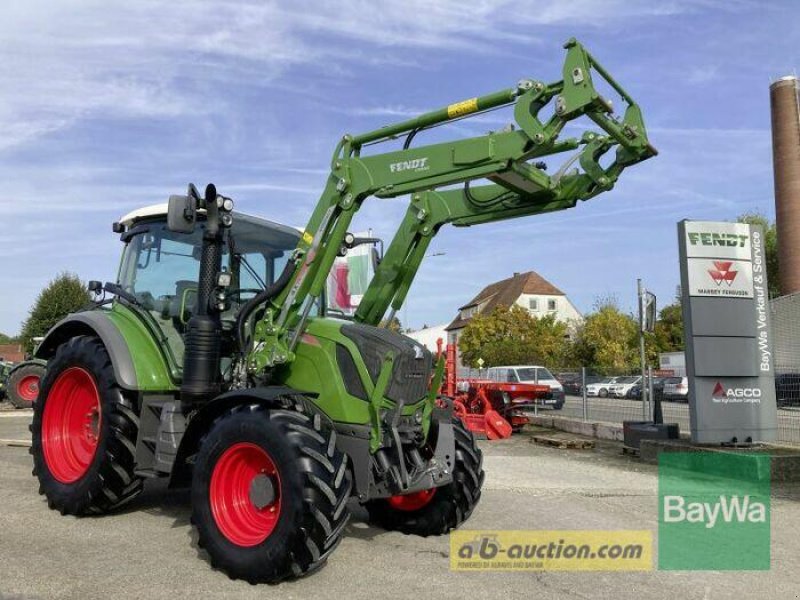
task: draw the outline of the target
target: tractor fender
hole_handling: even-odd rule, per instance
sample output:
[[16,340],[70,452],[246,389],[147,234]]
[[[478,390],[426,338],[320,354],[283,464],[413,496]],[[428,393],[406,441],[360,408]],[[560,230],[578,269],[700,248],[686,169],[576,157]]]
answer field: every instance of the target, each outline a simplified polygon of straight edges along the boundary
[[83,312],[70,314],[51,328],[35,351],[35,358],[45,361],[53,356],[60,345],[71,338],[82,335],[93,335],[99,337],[109,354],[117,382],[123,389],[134,390],[138,389],[136,372],[132,358],[126,342],[116,325],[99,310],[88,310]]
[[[269,386],[265,387],[238,389],[223,393],[202,406],[191,414],[184,434],[178,448],[169,483],[170,488],[187,487],[191,481],[192,457],[198,452],[202,439],[210,429],[216,419],[237,406],[256,404],[261,406],[278,407],[286,407],[286,397],[302,395],[308,397],[314,395],[286,386]],[[306,406],[313,410],[313,403],[307,401]]]

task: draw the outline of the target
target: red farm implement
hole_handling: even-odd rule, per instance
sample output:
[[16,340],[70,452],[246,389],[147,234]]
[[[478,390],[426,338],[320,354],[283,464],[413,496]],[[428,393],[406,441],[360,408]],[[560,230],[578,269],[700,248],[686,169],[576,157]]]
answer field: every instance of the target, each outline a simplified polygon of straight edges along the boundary
[[[491,380],[470,378],[458,380],[456,372],[456,346],[449,343],[446,347],[445,373],[441,393],[452,400],[455,412],[473,433],[485,435],[489,440],[509,438],[512,433],[522,428],[529,420],[524,411],[533,408],[538,400],[550,395],[550,387],[546,385],[496,382]],[[443,343],[439,340],[438,349],[441,354]]]

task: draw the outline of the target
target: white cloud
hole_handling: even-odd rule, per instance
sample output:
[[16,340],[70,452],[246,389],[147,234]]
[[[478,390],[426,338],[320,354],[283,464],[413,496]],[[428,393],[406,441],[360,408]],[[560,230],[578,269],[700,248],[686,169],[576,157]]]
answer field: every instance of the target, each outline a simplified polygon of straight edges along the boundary
[[[0,149],[12,147],[68,126],[82,118],[96,116],[167,118],[216,109],[212,84],[248,77],[261,86],[275,81],[293,65],[308,64],[326,71],[346,70],[348,63],[420,61],[422,55],[413,48],[456,48],[465,53],[496,51],[499,42],[532,42],[540,26],[554,24],[582,25],[683,12],[708,5],[708,1],[674,0],[662,3],[600,0],[522,2],[507,0],[482,0],[465,4],[460,0],[396,0],[380,2],[360,0],[278,2],[274,1],[169,2],[152,0],[125,1],[75,0],[68,2],[30,0],[23,3],[6,2],[0,10],[0,128],[3,132]],[[369,45],[357,49],[357,42]]]

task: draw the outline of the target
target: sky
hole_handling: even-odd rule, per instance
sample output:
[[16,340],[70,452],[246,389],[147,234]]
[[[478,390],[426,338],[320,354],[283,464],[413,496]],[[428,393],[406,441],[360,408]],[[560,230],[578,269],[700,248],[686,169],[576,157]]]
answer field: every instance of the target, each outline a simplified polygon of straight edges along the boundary
[[[641,105],[650,138],[661,154],[624,172],[615,189],[567,211],[470,228],[442,228],[420,270],[400,320],[414,328],[446,322],[485,285],[520,271],[535,270],[564,291],[581,311],[590,311],[598,298],[615,296],[624,309],[634,307],[637,277],[666,304],[673,298],[679,280],[676,223],[682,219],[728,220],[751,210],[774,216],[768,85],[798,67],[800,4],[793,1],[709,0],[489,0],[214,1],[29,0],[0,6],[0,148],[0,333],[17,334],[39,290],[61,271],[73,271],[83,279],[115,280],[121,244],[110,224],[136,207],[165,201],[192,181],[200,187],[211,181],[243,211],[300,227],[306,223],[328,176],[331,154],[342,133],[361,133],[460,100],[514,86],[522,78],[558,81],[564,56],[563,43],[572,36],[582,41]],[[405,210],[407,198],[367,200],[354,225],[389,240]],[[415,144],[482,135],[513,120],[511,112],[498,112],[418,136]],[[551,173],[561,159],[550,157]]]

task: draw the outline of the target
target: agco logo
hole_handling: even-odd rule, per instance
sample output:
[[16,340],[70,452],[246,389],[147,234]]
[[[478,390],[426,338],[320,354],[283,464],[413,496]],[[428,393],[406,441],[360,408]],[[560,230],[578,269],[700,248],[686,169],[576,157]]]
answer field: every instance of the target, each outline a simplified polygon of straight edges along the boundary
[[417,159],[402,161],[394,163],[390,163],[390,172],[415,171],[424,171],[430,168],[427,162],[429,157],[423,157]]
[[718,380],[712,392],[712,398],[714,402],[759,402],[762,395],[761,389],[757,387],[726,388]]
[[709,269],[708,272],[714,282],[719,286],[721,285],[723,281],[729,286],[731,286],[738,272],[732,269],[733,261],[713,261],[715,269]]

